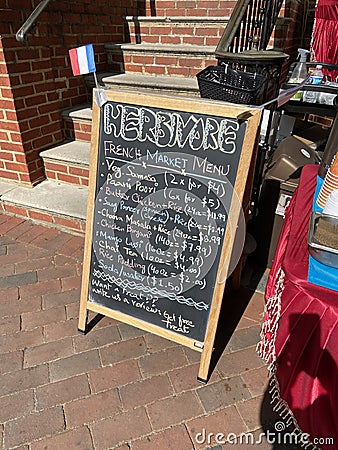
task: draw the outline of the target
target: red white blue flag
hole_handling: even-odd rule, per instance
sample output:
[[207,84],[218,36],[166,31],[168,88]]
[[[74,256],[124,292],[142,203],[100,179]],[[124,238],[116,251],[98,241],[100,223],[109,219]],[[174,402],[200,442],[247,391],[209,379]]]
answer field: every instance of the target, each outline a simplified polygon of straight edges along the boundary
[[91,73],[96,71],[93,46],[92,44],[87,44],[87,45],[68,50],[69,52],[73,74],[74,76],[79,75]]

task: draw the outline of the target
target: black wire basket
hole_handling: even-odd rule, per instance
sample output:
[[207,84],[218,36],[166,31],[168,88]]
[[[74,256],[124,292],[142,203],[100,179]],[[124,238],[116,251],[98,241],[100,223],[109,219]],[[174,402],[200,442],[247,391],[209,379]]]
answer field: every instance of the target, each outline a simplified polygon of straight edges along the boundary
[[200,94],[202,98],[206,98],[240,104],[244,104],[257,105],[262,97],[268,82],[268,78],[261,74],[232,69],[227,66],[209,66],[196,75],[198,82]]

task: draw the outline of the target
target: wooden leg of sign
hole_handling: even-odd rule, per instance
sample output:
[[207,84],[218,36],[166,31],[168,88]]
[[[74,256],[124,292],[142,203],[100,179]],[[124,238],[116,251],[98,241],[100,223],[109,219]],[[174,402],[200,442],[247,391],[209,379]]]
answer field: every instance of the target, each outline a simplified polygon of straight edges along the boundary
[[207,383],[207,379],[203,379],[198,376],[197,379],[197,381],[201,382],[202,384],[206,384]]
[[204,347],[201,356],[200,365],[197,380],[202,383],[206,384],[208,380],[210,364],[212,354],[214,343],[214,339],[212,339],[212,342],[208,341],[210,342],[205,341]]
[[79,313],[78,330],[79,332],[85,334],[86,332],[87,326],[88,312],[85,305],[84,304],[84,308],[81,304]]

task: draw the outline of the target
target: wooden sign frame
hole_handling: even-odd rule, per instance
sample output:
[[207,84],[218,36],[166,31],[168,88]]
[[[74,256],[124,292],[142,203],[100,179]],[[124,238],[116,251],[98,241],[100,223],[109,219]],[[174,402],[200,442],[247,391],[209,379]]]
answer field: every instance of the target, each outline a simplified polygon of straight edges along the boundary
[[[135,105],[141,107],[154,108],[217,117],[233,119],[244,121],[246,125],[236,178],[233,188],[240,203],[231,201],[217,272],[215,288],[212,295],[204,342],[198,342],[194,339],[160,327],[114,309],[89,301],[89,286],[93,240],[94,224],[94,215],[98,169],[100,130],[100,124],[102,117],[102,109],[93,101],[92,135],[91,140],[89,185],[84,258],[78,328],[81,333],[86,333],[88,310],[99,314],[110,317],[173,341],[193,349],[201,353],[201,360],[197,379],[205,384],[208,379],[210,364],[226,280],[229,268],[229,261],[234,239],[230,231],[229,224],[237,223],[251,165],[255,160],[257,137],[262,109],[245,105],[237,105],[221,102],[196,98],[185,98],[146,94],[126,91],[104,90],[109,102],[118,102],[125,105]],[[95,99],[97,91],[93,93]]]

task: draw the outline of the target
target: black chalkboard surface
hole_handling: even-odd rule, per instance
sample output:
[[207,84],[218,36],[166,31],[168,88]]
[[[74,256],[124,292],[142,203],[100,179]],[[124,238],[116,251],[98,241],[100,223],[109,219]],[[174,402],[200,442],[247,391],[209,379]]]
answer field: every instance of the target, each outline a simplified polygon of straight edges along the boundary
[[[111,316],[198,349],[204,350],[210,320],[214,321],[221,300],[216,288],[220,285],[224,288],[225,278],[220,276],[228,261],[224,252],[226,246],[229,253],[229,220],[233,222],[231,214],[234,202],[242,194],[234,190],[239,174],[247,176],[255,139],[248,140],[250,118],[258,118],[258,110],[253,110],[247,120],[243,120],[243,108],[227,108],[216,101],[217,107],[192,100],[130,94],[107,91],[108,101],[100,108],[94,105],[91,163],[85,257],[79,327],[84,332],[86,324],[85,311],[92,310]],[[242,190],[246,179],[241,181]],[[244,149],[248,154],[243,158]]]

